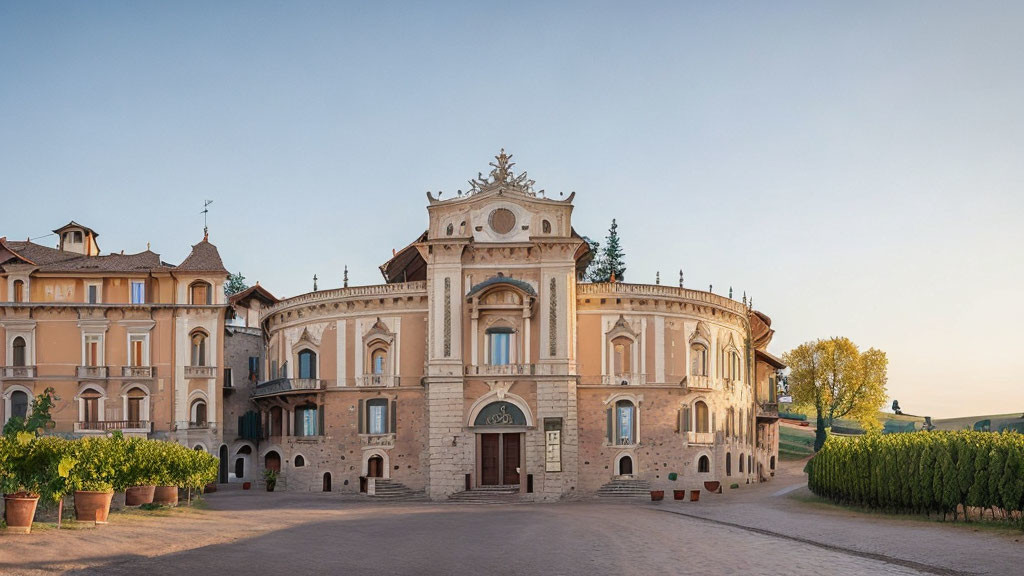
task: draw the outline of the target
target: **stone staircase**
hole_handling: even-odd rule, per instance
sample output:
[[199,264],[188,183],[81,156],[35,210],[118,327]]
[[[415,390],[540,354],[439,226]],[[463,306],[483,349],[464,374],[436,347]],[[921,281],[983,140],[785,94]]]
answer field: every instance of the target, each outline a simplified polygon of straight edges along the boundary
[[402,483],[390,480],[375,479],[375,494],[367,497],[389,501],[427,501],[426,493],[422,491],[413,491]]
[[508,504],[520,502],[520,485],[506,485],[504,486],[483,486],[453,494],[449,498],[450,502],[474,504]]
[[650,485],[648,481],[644,480],[625,478],[617,478],[603,485],[597,492],[597,496],[603,498],[628,499],[641,499],[650,498]]

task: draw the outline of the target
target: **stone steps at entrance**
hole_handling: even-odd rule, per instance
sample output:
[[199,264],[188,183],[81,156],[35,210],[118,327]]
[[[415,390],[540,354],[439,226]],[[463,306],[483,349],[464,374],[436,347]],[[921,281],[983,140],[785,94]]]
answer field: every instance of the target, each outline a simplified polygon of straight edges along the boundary
[[467,491],[457,492],[449,497],[450,502],[477,504],[506,504],[520,502],[520,485],[500,485],[498,486],[481,486]]
[[394,481],[377,479],[375,482],[375,494],[367,497],[383,500],[392,501],[423,501],[428,500],[424,491],[413,491],[402,483]]
[[597,497],[608,498],[624,498],[628,499],[649,497],[650,493],[650,486],[649,482],[645,480],[621,478],[617,478],[602,486],[597,492]]

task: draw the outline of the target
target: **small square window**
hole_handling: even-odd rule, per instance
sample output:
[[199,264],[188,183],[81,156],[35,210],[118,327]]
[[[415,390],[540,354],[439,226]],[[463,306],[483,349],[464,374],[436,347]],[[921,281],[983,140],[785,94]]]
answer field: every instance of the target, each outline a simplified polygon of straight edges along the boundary
[[131,304],[144,304],[146,300],[145,297],[145,282],[141,281],[131,281]]

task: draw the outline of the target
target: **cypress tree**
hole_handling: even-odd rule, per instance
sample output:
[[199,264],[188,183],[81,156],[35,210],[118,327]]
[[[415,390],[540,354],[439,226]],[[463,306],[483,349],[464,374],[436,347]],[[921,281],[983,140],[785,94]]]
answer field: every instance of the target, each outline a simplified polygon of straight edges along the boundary
[[601,251],[597,262],[590,273],[590,282],[610,282],[613,275],[616,281],[624,281],[626,266],[624,261],[625,255],[617,230],[617,221],[613,219],[604,245]]

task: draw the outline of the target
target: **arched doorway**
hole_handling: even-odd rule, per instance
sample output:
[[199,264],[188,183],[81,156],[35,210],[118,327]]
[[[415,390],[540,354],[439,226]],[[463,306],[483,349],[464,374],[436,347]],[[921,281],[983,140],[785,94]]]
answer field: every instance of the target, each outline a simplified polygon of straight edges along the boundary
[[281,467],[281,459],[279,454],[275,451],[269,451],[265,456],[265,469],[270,470],[274,470],[280,473]]
[[228,468],[229,464],[228,459],[228,449],[226,445],[221,445],[219,449],[219,474],[218,483],[228,483]]
[[376,478],[382,478],[383,476],[384,462],[382,457],[378,455],[375,455],[370,457],[367,463],[367,477]]
[[332,480],[330,472],[326,472],[323,476],[323,481],[322,492],[332,492],[332,487],[331,482]]
[[632,457],[627,455],[620,458],[618,466],[618,475],[633,475],[633,464]]

